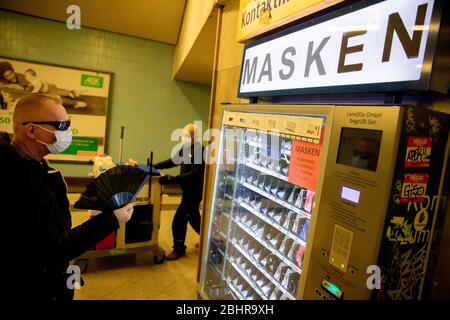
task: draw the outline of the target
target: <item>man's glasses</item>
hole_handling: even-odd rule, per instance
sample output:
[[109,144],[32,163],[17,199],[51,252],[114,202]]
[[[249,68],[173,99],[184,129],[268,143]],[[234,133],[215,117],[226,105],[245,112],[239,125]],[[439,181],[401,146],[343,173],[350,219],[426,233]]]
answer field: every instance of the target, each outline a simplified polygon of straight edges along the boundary
[[54,126],[58,131],[64,131],[68,129],[69,129],[71,122],[70,120],[65,120],[67,121],[34,121],[22,122],[22,125],[26,125],[30,123],[35,124],[46,124]]

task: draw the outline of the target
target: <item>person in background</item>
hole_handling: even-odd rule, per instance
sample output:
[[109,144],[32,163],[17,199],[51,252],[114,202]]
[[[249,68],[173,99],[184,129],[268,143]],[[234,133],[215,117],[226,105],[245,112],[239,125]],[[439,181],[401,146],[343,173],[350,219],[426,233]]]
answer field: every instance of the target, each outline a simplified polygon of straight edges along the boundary
[[62,301],[72,300],[74,284],[78,277],[72,273],[73,268],[69,268],[69,262],[83,253],[117,229],[120,223],[130,220],[133,210],[132,204],[111,212],[103,212],[77,227],[71,229],[71,217],[67,195],[67,187],[60,172],[50,167],[43,157],[49,154],[62,153],[71,143],[72,137],[70,121],[59,97],[40,93],[24,96],[18,101],[13,117],[13,126],[14,136],[11,144],[0,144],[0,198],[2,217],[1,221],[2,253],[6,259],[2,264],[2,279],[0,287],[8,299]]
[[168,169],[173,167],[180,166],[180,174],[176,176],[166,175],[160,177],[159,181],[161,185],[176,184],[181,185],[182,193],[182,200],[175,214],[172,224],[173,246],[173,250],[165,259],[169,261],[173,261],[185,256],[186,250],[185,242],[188,223],[199,235],[200,231],[200,223],[201,219],[199,211],[199,207],[202,200],[204,170],[203,145],[197,140],[198,134],[197,129],[193,123],[189,123],[183,129],[183,146],[175,156],[171,158],[154,165],[155,169]]

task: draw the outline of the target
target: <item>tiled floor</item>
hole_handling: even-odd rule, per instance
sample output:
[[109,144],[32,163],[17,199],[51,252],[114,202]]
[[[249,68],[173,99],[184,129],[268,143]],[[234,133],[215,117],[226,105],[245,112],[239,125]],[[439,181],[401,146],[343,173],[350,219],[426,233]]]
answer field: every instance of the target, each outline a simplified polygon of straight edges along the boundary
[[[187,248],[187,256],[176,261],[165,262],[161,264],[154,264],[152,252],[145,252],[134,255],[120,256],[97,259],[89,262],[87,272],[83,274],[85,284],[80,290],[76,290],[75,300],[97,299],[119,300],[132,299],[142,300],[151,299],[168,300],[197,299],[197,291],[198,285],[196,281],[198,250],[194,245],[199,242],[199,237],[189,225],[186,244]],[[159,242],[160,247],[165,250],[166,254],[170,253],[172,244],[171,229],[171,224],[175,211],[161,211],[161,224]]]

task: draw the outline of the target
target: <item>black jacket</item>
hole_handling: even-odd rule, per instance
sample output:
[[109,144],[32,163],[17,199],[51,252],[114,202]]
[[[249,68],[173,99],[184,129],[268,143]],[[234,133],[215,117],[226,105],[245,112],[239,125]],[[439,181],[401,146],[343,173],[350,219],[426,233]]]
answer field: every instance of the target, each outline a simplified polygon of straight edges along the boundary
[[2,254],[6,261],[2,263],[2,289],[8,292],[9,298],[15,299],[16,294],[23,298],[50,300],[69,300],[73,298],[73,290],[69,290],[66,284],[67,275],[66,271],[70,261],[92,247],[98,242],[119,227],[117,219],[112,212],[99,214],[78,227],[71,229],[71,217],[69,209],[69,202],[66,194],[67,188],[60,172],[52,169],[44,162],[39,162],[29,158],[10,145],[0,144],[0,227],[1,241],[3,248]]
[[196,143],[189,146],[181,148],[175,157],[163,161],[153,166],[157,169],[168,169],[180,165],[180,175],[175,176],[170,182],[180,185],[184,194],[193,194],[201,197],[203,188],[203,181],[205,164],[203,158],[203,153],[204,149],[203,145],[199,143]]

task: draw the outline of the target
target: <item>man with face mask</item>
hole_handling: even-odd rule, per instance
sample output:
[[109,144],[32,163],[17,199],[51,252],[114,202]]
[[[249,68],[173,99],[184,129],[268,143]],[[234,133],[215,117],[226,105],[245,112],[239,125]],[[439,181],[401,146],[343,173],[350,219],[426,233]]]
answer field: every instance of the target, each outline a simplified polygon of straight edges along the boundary
[[71,144],[72,136],[69,118],[58,96],[42,94],[34,94],[23,97],[18,101],[13,117],[14,136],[11,144],[0,144],[0,195],[3,254],[6,260],[2,264],[2,278],[0,286],[12,299],[73,300],[73,287],[69,262],[90,248],[118,228],[120,222],[129,220],[133,211],[131,204],[111,212],[103,212],[78,227],[71,229],[71,217],[67,195],[67,187],[60,172],[49,167],[43,156],[62,152]]
[[200,218],[199,207],[202,197],[204,169],[203,153],[204,147],[197,138],[198,134],[197,129],[193,123],[185,125],[182,134],[182,146],[178,153],[176,153],[174,157],[159,163],[154,166],[157,169],[167,169],[180,165],[180,174],[176,176],[166,175],[161,177],[159,181],[162,185],[173,184],[180,184],[182,191],[182,200],[175,214],[172,224],[172,231],[174,243],[173,250],[165,259],[169,261],[176,260],[184,256],[186,251],[185,241],[188,222],[196,232],[200,233]]

